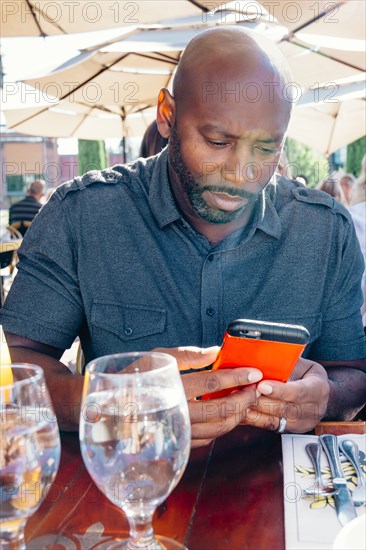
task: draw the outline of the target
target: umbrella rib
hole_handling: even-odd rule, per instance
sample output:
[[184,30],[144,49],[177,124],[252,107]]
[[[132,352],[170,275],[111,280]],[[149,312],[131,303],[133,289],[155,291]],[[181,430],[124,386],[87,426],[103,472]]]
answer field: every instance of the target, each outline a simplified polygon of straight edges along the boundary
[[82,119],[76,126],[72,132],[71,131],[70,137],[74,136],[78,129],[79,129],[86,119],[90,114],[93,111],[94,107],[91,107],[89,111],[83,115]]
[[288,42],[294,45],[307,50],[321,56],[326,57],[326,58],[344,65],[350,68],[357,70],[357,71],[364,72],[364,69],[362,68],[337,58],[321,51],[322,50],[317,50],[315,49],[291,40],[288,40]]
[[206,13],[210,11],[210,9],[206,7],[202,6],[203,5],[199,2],[195,0],[188,0],[189,2]]
[[47,36],[46,33],[44,33],[36,16],[34,9],[31,3],[30,4],[30,0],[26,0],[26,3],[30,11],[34,21],[40,33],[41,37],[45,37]]
[[325,16],[333,12],[337,8],[348,2],[350,0],[341,0],[336,3],[331,3],[331,7],[324,10],[319,14],[301,25],[283,37],[281,39],[279,42],[286,41],[291,41],[291,38],[298,32],[302,30],[320,19]]
[[[98,76],[126,57],[126,56],[130,54],[125,54],[119,58],[108,66],[105,66],[100,70],[75,88],[59,98],[59,102],[65,99],[77,91],[83,86],[88,83],[94,78]],[[13,129],[22,124],[27,122],[37,116],[42,114],[47,111],[50,107],[46,107],[38,112],[33,114],[26,118],[9,127],[9,129]]]
[[329,136],[326,153],[324,154],[328,155],[329,153],[331,144],[334,131],[335,130],[336,118],[337,114],[336,116],[333,116],[333,120],[332,129]]
[[129,32],[124,34],[119,37],[116,37],[110,40],[100,43],[97,44],[90,47],[80,49],[81,52],[90,52],[97,51],[97,52],[103,48],[108,47],[108,46],[117,42],[122,41],[138,33],[138,32],[135,27],[134,29]]
[[78,85],[78,86],[61,97],[59,99],[60,101],[65,99],[77,91],[86,84],[87,84],[93,79],[99,76],[121,61],[122,60],[130,54],[123,54],[123,55],[109,65],[105,65],[96,73],[91,76],[86,80]]
[[[150,108],[154,106],[155,105],[145,105],[145,106],[135,110],[127,112],[126,114],[125,108],[123,106],[123,114],[121,115],[121,113],[117,113],[114,111],[103,105],[97,105],[93,106],[93,108],[98,110],[112,114],[116,116],[121,116],[119,117],[124,116],[125,118],[131,114],[137,114],[142,112],[145,110]],[[85,103],[79,102],[75,102],[75,103],[84,107],[87,106]]]
[[134,52],[130,52],[132,53],[138,57],[140,57],[168,63],[178,64],[178,60],[170,56],[163,54],[158,53],[160,52],[152,52],[156,55],[160,55],[163,57],[154,57],[153,55],[149,54],[145,54]]
[[[44,33],[38,21],[35,12],[37,11],[40,15],[44,16],[41,8],[36,5],[33,6],[30,2],[30,0],[26,0],[26,2],[37,25],[42,37],[44,37],[49,36],[45,33]],[[62,33],[66,35],[67,33],[59,24],[54,21],[48,21],[50,24],[59,29]]]

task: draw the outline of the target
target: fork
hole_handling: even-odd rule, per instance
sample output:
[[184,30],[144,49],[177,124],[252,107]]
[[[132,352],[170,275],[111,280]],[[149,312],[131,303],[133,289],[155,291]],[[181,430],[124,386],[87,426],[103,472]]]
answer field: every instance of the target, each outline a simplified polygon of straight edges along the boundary
[[336,493],[336,491],[333,486],[329,484],[325,485],[322,480],[321,467],[321,445],[318,443],[308,443],[305,448],[312,463],[314,468],[315,477],[315,481],[313,485],[309,487],[304,489],[303,493],[305,496],[309,496],[313,495],[317,500],[321,499],[323,497],[328,497]]
[[352,499],[356,507],[357,506],[361,506],[366,504],[366,484],[365,480],[364,475],[360,466],[359,455],[359,450],[358,446],[354,441],[350,440],[345,440],[340,443],[341,450],[348,459],[352,464],[356,472],[358,481],[357,487],[352,491]]

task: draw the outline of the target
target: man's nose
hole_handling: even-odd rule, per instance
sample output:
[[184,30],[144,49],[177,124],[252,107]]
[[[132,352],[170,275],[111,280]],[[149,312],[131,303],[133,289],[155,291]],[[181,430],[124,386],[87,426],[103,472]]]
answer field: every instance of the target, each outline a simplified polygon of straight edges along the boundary
[[247,183],[256,181],[256,172],[257,174],[256,164],[251,153],[247,147],[237,147],[221,165],[221,173],[224,180],[231,183],[231,184],[241,186]]

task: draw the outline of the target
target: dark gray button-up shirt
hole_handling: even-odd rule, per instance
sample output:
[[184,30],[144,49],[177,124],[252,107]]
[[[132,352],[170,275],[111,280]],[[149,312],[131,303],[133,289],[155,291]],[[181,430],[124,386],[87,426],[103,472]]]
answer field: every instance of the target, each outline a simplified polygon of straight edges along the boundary
[[257,215],[249,227],[234,233],[214,248],[183,219],[174,201],[168,178],[167,151],[158,156],[101,172],[92,172],[60,187],[41,211],[27,233],[20,251],[19,271],[0,316],[5,330],[61,348],[69,347],[79,334],[87,361],[97,356],[118,352],[184,345],[206,346],[220,344],[227,324],[238,317],[305,325],[311,335],[311,342],[306,351],[309,357],[321,360],[351,360],[366,356],[366,348],[360,313],[362,298],[360,287],[363,261],[350,217],[345,208],[324,193],[308,189],[282,178],[269,183],[261,195]]

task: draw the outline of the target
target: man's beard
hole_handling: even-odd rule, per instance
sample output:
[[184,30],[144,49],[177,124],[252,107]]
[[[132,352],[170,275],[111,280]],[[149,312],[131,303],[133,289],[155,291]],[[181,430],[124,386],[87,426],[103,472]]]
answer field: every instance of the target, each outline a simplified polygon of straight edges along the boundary
[[[231,187],[216,185],[210,185],[200,186],[188,168],[184,161],[181,150],[180,141],[176,129],[176,125],[172,129],[169,140],[169,161],[176,174],[179,179],[181,186],[196,214],[203,220],[213,224],[226,224],[238,218],[248,207],[252,208],[257,200],[259,195],[235,187]],[[202,195],[206,191],[225,193],[235,196],[239,196],[248,199],[248,202],[242,207],[234,211],[228,211],[217,209],[207,204]]]

